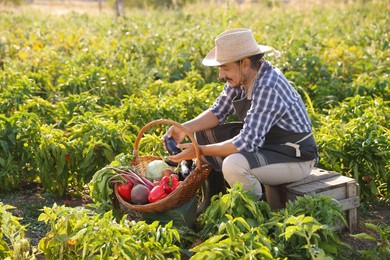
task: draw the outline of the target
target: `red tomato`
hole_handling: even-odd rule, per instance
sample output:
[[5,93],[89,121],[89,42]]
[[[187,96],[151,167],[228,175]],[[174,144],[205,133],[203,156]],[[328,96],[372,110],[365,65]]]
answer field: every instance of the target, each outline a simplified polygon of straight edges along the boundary
[[151,190],[148,196],[148,201],[151,203],[155,202],[166,197],[168,194],[166,193],[164,189],[161,185],[157,185]]
[[118,192],[123,199],[127,201],[131,201],[131,191],[133,187],[134,186],[132,182],[125,182],[127,183],[119,184],[117,187]]

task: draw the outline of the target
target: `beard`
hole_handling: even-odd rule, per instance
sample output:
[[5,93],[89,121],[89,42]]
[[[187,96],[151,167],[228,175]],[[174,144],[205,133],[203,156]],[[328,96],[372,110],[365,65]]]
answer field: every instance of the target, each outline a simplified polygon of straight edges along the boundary
[[241,84],[240,83],[233,85],[231,85],[228,83],[232,88],[237,88],[241,87]]
[[232,81],[233,80],[229,78],[225,78],[222,80],[225,80],[227,85],[228,85],[233,88],[236,88],[241,87],[241,83],[233,84],[232,84],[228,81]]

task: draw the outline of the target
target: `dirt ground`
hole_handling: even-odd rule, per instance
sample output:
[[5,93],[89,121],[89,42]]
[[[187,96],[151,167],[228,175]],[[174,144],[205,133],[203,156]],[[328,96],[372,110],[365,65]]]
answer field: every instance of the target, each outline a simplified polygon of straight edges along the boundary
[[[365,205],[363,204],[359,209],[358,229],[352,234],[366,233],[375,237],[379,242],[379,234],[371,229],[367,228],[364,223],[369,223],[373,224],[377,226],[386,227],[390,226],[390,205],[375,205],[367,209],[362,209]],[[340,236],[341,240],[346,243],[350,245],[355,251],[363,250],[367,250],[377,246],[375,242],[368,240],[358,239],[351,237],[351,233],[345,230]],[[355,256],[356,252],[350,252],[351,256]],[[386,236],[389,237],[390,233]],[[354,257],[350,259],[355,259]]]
[[[69,196],[61,198],[55,198],[42,192],[39,187],[27,187],[24,191],[13,192],[9,194],[0,194],[0,201],[4,204],[12,205],[16,208],[11,211],[13,215],[22,218],[21,224],[25,225],[29,224],[26,235],[30,240],[32,246],[36,246],[41,238],[46,235],[47,227],[43,222],[38,222],[37,219],[41,212],[40,210],[45,206],[51,207],[55,202],[58,205],[66,205],[72,207],[80,206],[85,207],[92,202],[88,195],[78,196]],[[366,233],[379,238],[378,234],[372,230],[365,227],[364,223],[370,223],[383,226],[390,226],[390,209],[389,205],[376,205],[369,208],[363,203],[359,209],[359,222],[357,230],[353,233]],[[340,237],[342,241],[350,245],[352,248],[351,252],[346,252],[346,255],[353,259],[359,259],[359,250],[369,249],[377,245],[372,241],[352,238],[349,231],[345,230],[340,233]]]

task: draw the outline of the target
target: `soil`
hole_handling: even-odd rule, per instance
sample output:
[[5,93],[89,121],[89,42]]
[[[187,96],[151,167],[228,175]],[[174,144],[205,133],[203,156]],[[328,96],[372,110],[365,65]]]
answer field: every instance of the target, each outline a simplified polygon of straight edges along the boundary
[[[25,234],[30,240],[31,246],[37,246],[40,239],[46,235],[47,229],[46,224],[37,221],[42,209],[46,206],[50,207],[55,203],[58,205],[65,205],[71,207],[78,207],[76,206],[87,207],[92,202],[87,192],[79,195],[67,196],[56,198],[45,193],[38,187],[26,187],[21,191],[13,192],[9,194],[0,194],[0,203],[11,205],[16,208],[10,211],[13,215],[21,218],[20,223],[23,225],[29,225]],[[368,207],[362,201],[359,210],[359,218],[357,230],[353,234],[362,233],[367,233],[379,239],[379,234],[375,231],[366,227],[364,223],[369,223],[383,227],[390,226],[390,209],[389,205],[382,205],[377,203]],[[348,230],[343,230],[339,235],[340,239],[351,246],[352,250],[349,252],[345,252],[346,258],[357,259],[363,259],[359,251],[372,248],[377,245],[374,241],[353,238]]]
[[42,211],[41,210],[45,207],[51,207],[55,204],[60,205],[65,205],[71,207],[75,207],[79,206],[86,207],[92,202],[88,194],[72,195],[74,196],[69,195],[57,198],[43,192],[39,186],[32,185],[26,187],[22,190],[13,192],[8,194],[0,194],[0,202],[16,207],[9,211],[15,216],[21,218],[20,223],[23,225],[29,225],[27,231],[25,234],[30,240],[31,246],[37,246],[40,239],[46,235],[47,229],[46,224],[37,220]]
[[[390,205],[386,205],[376,204],[371,206],[367,209],[363,209],[364,205],[365,206],[363,202],[359,210],[358,226],[356,231],[352,233],[345,231],[341,233],[340,237],[342,241],[348,244],[352,247],[353,251],[345,253],[350,256],[354,259],[359,256],[358,251],[363,250],[369,250],[377,246],[376,242],[369,240],[353,238],[350,234],[366,233],[375,237],[378,242],[380,238],[379,233],[375,231],[366,227],[365,224],[368,223],[383,227],[390,227]],[[386,235],[389,237],[390,233]]]

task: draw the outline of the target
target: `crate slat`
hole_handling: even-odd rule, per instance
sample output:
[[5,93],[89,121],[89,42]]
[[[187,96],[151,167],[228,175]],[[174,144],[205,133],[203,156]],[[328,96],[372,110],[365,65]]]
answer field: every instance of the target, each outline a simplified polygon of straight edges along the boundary
[[[306,178],[300,181],[288,184],[283,187],[278,189],[279,192],[285,193],[283,197],[287,200],[293,200],[300,196],[307,195],[329,196],[336,200],[340,204],[341,208],[346,214],[346,219],[348,223],[348,228],[350,232],[356,231],[358,220],[358,208],[360,205],[360,192],[358,183],[354,179],[341,175],[337,172],[324,170],[319,168],[314,168],[310,175]],[[335,226],[334,229],[339,230],[346,227],[342,223]],[[274,187],[266,187],[266,190],[272,190]],[[282,200],[282,204],[286,202]]]

